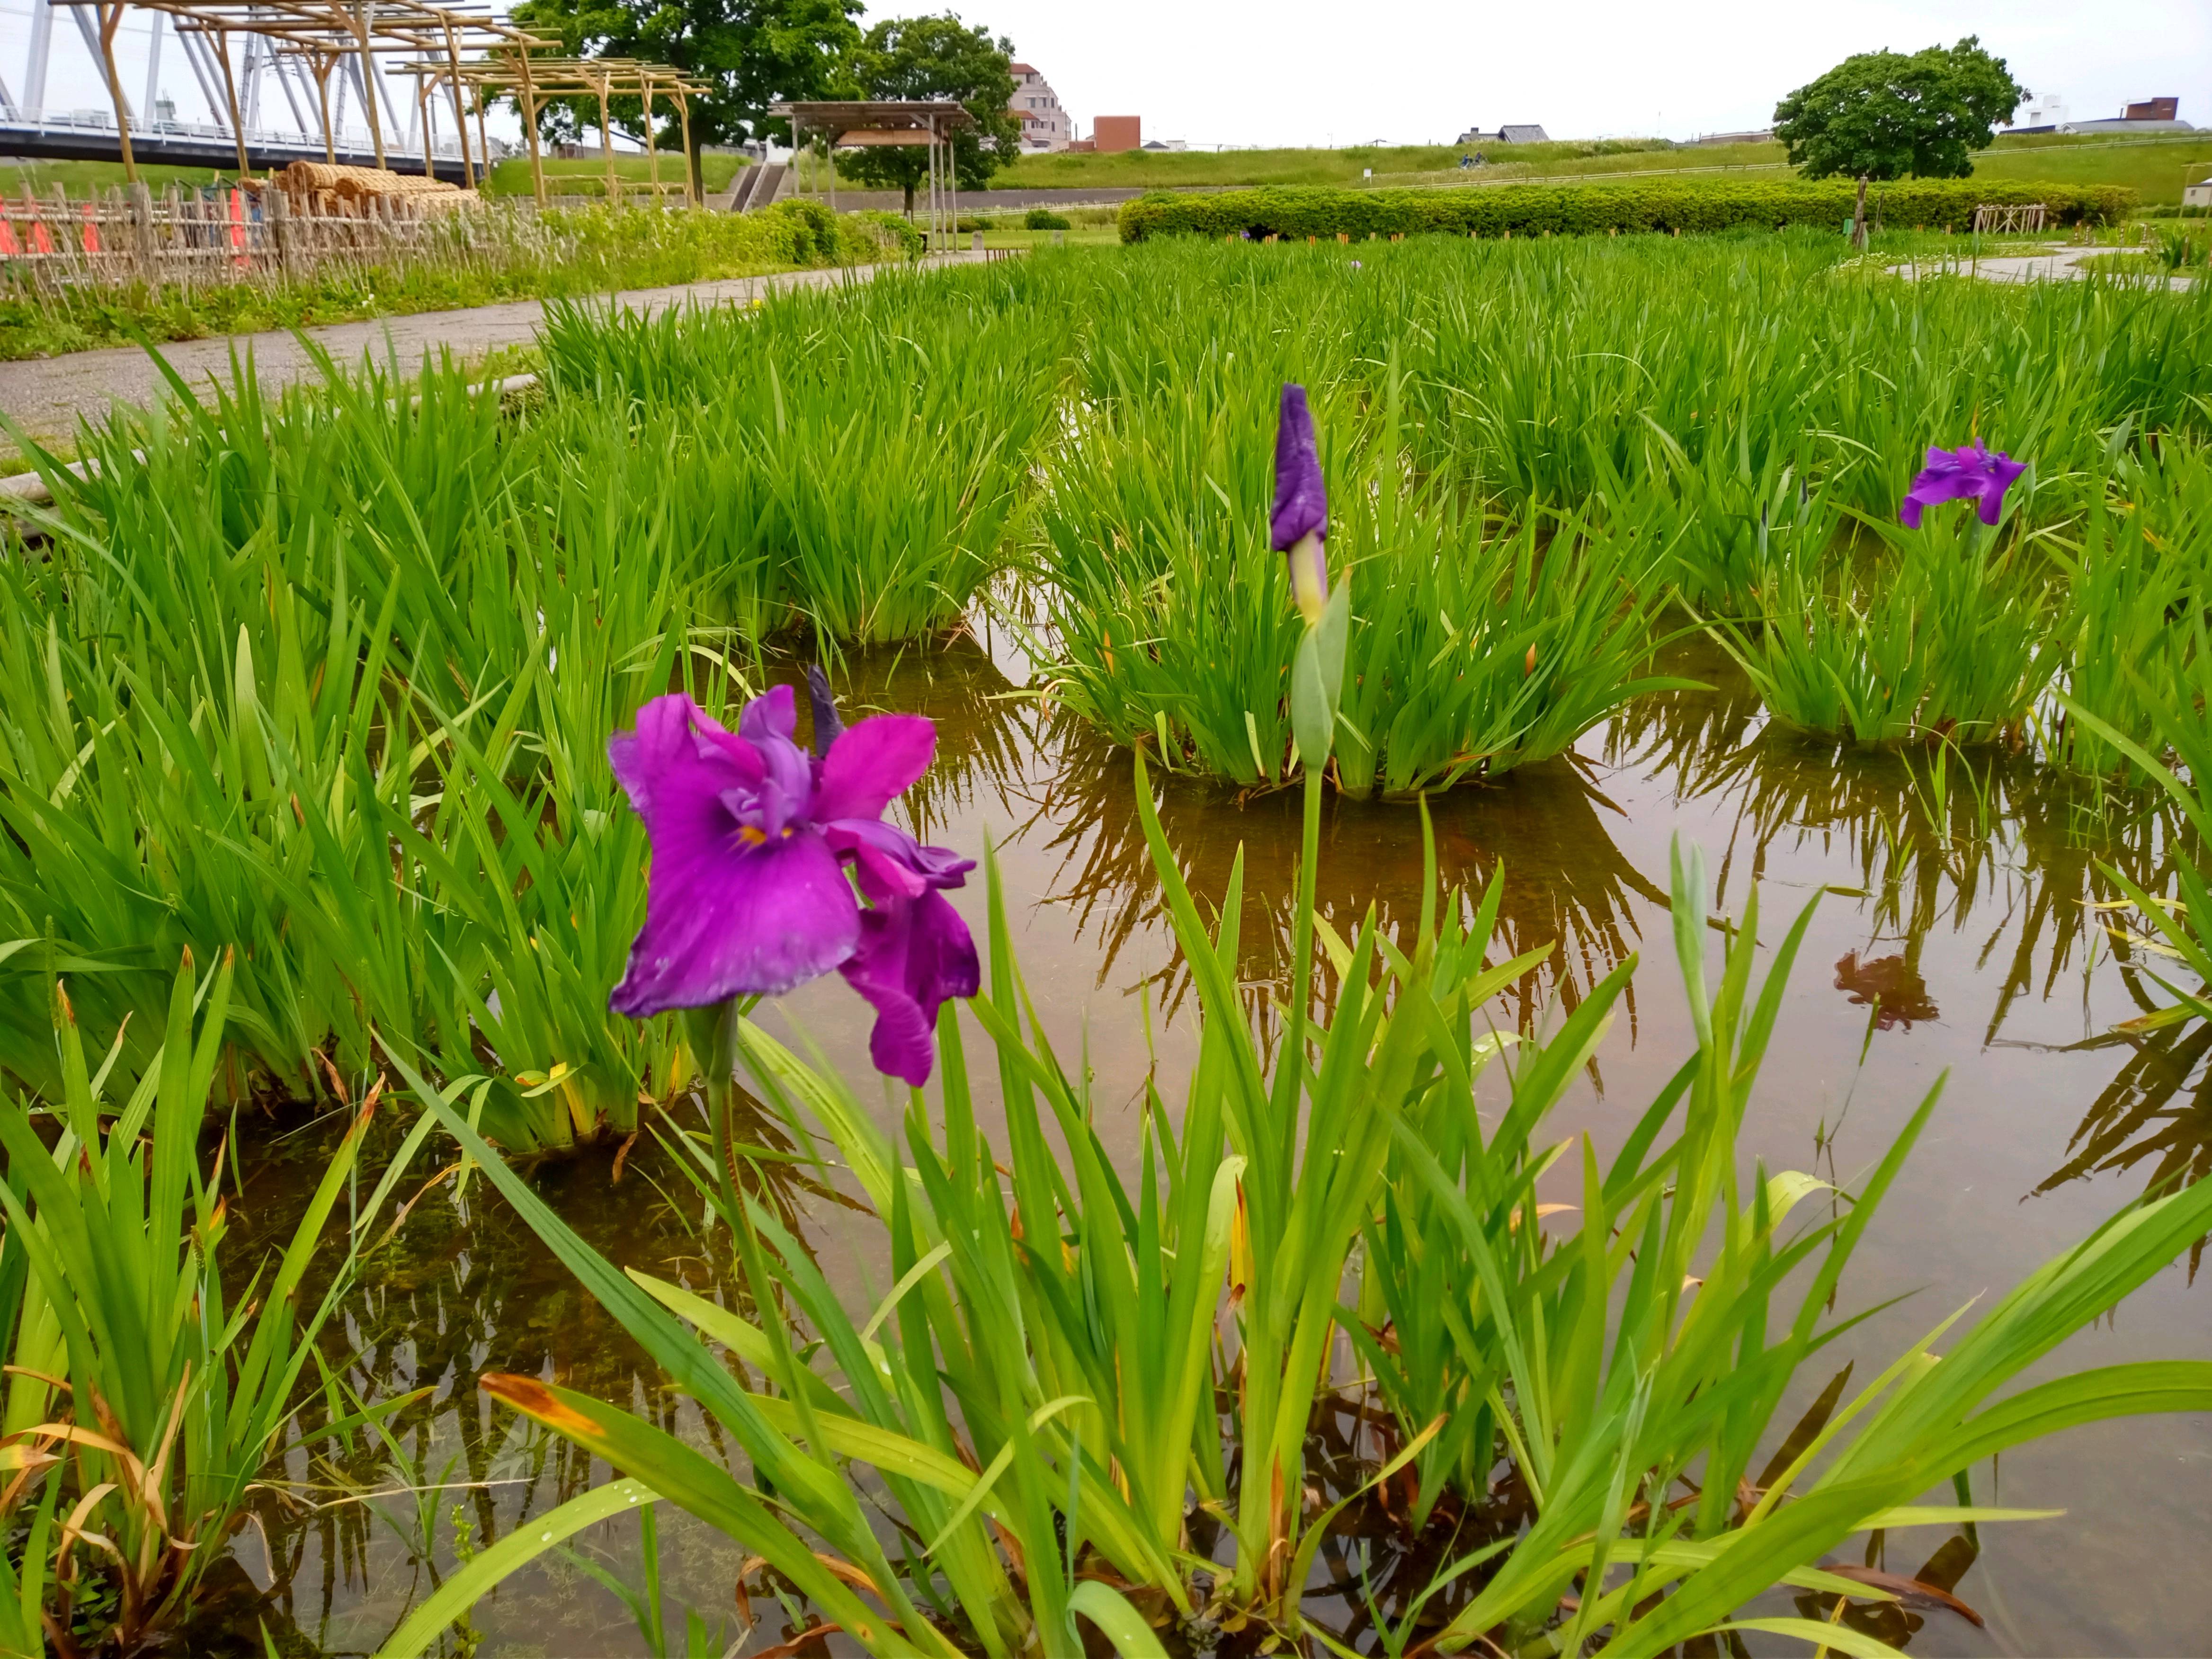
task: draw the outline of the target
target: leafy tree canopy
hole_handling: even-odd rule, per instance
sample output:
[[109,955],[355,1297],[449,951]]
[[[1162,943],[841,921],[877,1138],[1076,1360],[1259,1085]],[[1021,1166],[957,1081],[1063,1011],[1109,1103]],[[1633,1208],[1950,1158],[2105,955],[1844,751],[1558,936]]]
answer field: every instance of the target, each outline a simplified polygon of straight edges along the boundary
[[[1010,106],[1015,90],[1010,38],[994,39],[987,27],[969,27],[951,14],[885,20],[872,26],[848,61],[842,88],[830,96],[885,100],[952,100],[965,106],[978,125],[955,136],[957,184],[963,189],[982,190],[992,173],[1019,155],[1019,123]],[[840,152],[836,161],[840,176],[904,191],[906,209],[911,214],[916,190],[927,179],[927,155],[920,147],[885,147]]]
[[[694,146],[733,143],[773,137],[788,143],[788,123],[767,117],[767,107],[774,102],[831,96],[844,58],[861,43],[856,18],[863,0],[520,0],[512,11],[515,21],[542,33],[560,36],[567,51],[575,56],[624,56],[672,64],[714,86],[713,93],[691,101],[691,131]],[[592,133],[599,118],[596,98],[557,100],[544,110],[540,132],[556,141]],[[610,100],[615,125],[633,136],[642,134],[641,100],[633,95]],[[672,141],[676,129],[673,109],[656,98],[657,143]]]
[[1809,178],[1844,175],[1887,181],[1911,175],[1926,178],[1961,177],[1972,173],[1973,154],[1991,143],[1994,126],[2008,122],[2027,94],[2010,76],[2004,61],[1986,52],[1971,35],[1950,48],[1933,47],[1909,55],[1887,52],[1857,54],[1783,99],[1775,110],[1776,134],[1785,144],[1789,161]]

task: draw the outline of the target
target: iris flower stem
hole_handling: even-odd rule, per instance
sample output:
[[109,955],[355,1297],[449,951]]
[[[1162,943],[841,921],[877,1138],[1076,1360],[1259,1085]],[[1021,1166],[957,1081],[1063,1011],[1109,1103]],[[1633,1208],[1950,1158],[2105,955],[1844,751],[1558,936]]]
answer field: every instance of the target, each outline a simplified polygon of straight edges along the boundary
[[1293,1082],[1285,1097],[1291,1107],[1285,1127],[1287,1144],[1294,1144],[1297,1100],[1302,1091],[1307,1020],[1310,1006],[1314,928],[1313,916],[1317,889],[1318,841],[1323,786],[1322,769],[1310,763],[1304,768],[1304,808],[1298,893],[1293,920],[1293,981],[1285,1063],[1292,1068]]
[[738,1053],[738,1008],[734,1000],[701,1012],[694,1040],[705,1063],[706,1091],[717,1185],[726,1217],[733,1230],[739,1224],[741,1214],[736,1182],[731,1121]]

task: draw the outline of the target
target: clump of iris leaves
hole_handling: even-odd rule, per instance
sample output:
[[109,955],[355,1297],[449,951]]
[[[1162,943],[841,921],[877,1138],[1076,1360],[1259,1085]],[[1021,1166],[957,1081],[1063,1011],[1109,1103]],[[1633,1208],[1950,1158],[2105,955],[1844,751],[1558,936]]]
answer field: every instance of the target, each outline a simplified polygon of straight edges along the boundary
[[[605,1009],[643,905],[644,842],[605,768],[605,738],[673,683],[721,708],[788,628],[839,648],[938,638],[1014,577],[1031,596],[1050,698],[1164,765],[1262,787],[1297,776],[1283,690],[1296,623],[1264,533],[1272,398],[1285,378],[1313,386],[1354,623],[1332,786],[1357,794],[1432,788],[1541,759],[1655,684],[1653,646],[1684,627],[1719,629],[1779,720],[1857,739],[2010,740],[2092,776],[2149,771],[2197,739],[2205,515],[2206,301],[2100,281],[2013,292],[1832,275],[1817,244],[1789,238],[1704,244],[1365,250],[1172,246],[891,281],[730,317],[554,316],[540,404],[504,409],[451,367],[264,398],[252,386],[98,428],[0,570],[2,1065],[14,1079],[0,1293],[14,1359],[7,1419],[27,1543],[0,1586],[1,1635],[64,1647],[179,1617],[286,1419],[319,1308],[289,1295],[351,1170],[343,1156],[262,1297],[229,1315],[209,1286],[224,1211],[198,1131],[237,1102],[404,1081],[419,1138],[446,1126],[744,1453],[743,1479],[619,1412],[515,1380],[507,1397],[643,1483],[595,1495],[602,1514],[658,1494],[731,1531],[792,1607],[877,1652],[1065,1652],[1078,1620],[1133,1653],[1158,1640],[1341,1640],[1305,1624],[1299,1597],[1348,1512],[1314,1504],[1307,1456],[1317,1404],[1356,1398],[1372,1470],[1328,1489],[1446,1552],[1431,1572],[1349,1591],[1387,1644],[1658,1652],[1785,1583],[1830,1607],[1883,1592],[1817,1564],[1857,1530],[1983,1525],[1968,1472],[2007,1444],[2100,1414],[2204,1406],[2202,1367],[2159,1364],[2006,1386],[2207,1231],[2198,1188],[2149,1197],[1969,1323],[1938,1323],[1875,1377],[1829,1382],[1830,1295],[1927,1111],[1853,1192],[1739,1170],[1739,1139],[1789,951],[1753,988],[1749,917],[1708,991],[1700,927],[1677,936],[1699,1045],[1611,1163],[1540,1131],[1628,981],[1625,963],[1546,1042],[1498,1053],[1474,1012],[1519,965],[1486,962],[1498,890],[1401,938],[1337,935],[1300,906],[1294,1024],[1263,1051],[1231,981],[1238,890],[1209,931],[1146,822],[1203,1012],[1200,1058],[1179,1116],[1154,1102],[1134,1174],[1103,1157],[1085,1090],[1030,1019],[994,881],[988,988],[942,1031],[942,1093],[888,1138],[847,1089],[741,1024],[727,1035],[759,1095],[860,1184],[898,1273],[881,1318],[855,1325],[781,1223],[694,1165],[738,1248],[756,1320],[609,1271],[514,1180],[499,1156],[620,1133],[698,1086],[702,1060],[670,1022],[629,1027]],[[2033,464],[1996,537],[1905,538],[1889,520],[1922,447],[1972,428]],[[967,1051],[979,1035],[1006,1115],[994,1147],[970,1100]],[[1703,916],[1702,878],[1683,860],[1674,914]],[[361,1243],[391,1193],[349,1211]]]

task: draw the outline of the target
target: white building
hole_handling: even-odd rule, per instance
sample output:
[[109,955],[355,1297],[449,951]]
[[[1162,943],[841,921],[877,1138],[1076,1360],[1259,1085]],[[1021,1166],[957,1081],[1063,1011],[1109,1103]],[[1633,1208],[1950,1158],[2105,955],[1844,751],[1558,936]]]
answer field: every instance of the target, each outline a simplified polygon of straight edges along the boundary
[[2185,186],[2183,194],[2184,206],[2212,209],[2212,176],[2203,180]]
[[1018,86],[1009,107],[1021,123],[1021,142],[1025,151],[1064,150],[1074,137],[1073,119],[1062,107],[1054,91],[1034,67],[1017,61],[1009,66]]

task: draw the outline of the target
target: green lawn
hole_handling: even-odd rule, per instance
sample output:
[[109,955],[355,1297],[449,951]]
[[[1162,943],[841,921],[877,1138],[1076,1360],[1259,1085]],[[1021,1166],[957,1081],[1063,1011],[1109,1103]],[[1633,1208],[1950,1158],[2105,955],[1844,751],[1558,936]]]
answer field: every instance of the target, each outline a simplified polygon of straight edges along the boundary
[[[0,167],[0,191],[15,197],[27,185],[36,195],[46,195],[58,183],[80,198],[91,190],[122,186],[125,179],[119,162],[88,161],[40,161]],[[231,182],[236,171],[149,164],[139,167],[141,179],[156,191],[173,184],[198,186]]]
[[[988,248],[1017,248],[1031,249],[1054,246],[1054,233],[1048,230],[1032,231],[1022,228],[994,228],[984,232],[984,246]],[[1112,224],[1076,224],[1064,233],[1064,246],[1118,246],[1120,239],[1117,228]],[[959,245],[963,249],[969,245],[964,239]]]
[[[559,160],[548,157],[542,162],[550,192],[556,195],[591,193],[602,189],[606,164],[603,159]],[[527,157],[514,157],[495,163],[486,191],[491,196],[528,197],[532,188]],[[702,169],[706,189],[709,194],[726,191],[745,158],[732,154],[710,153],[702,157]],[[651,170],[646,155],[617,155],[614,162],[618,179],[642,185],[650,180]],[[659,175],[665,185],[682,182],[684,161],[680,154],[672,149],[660,154]]]

